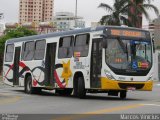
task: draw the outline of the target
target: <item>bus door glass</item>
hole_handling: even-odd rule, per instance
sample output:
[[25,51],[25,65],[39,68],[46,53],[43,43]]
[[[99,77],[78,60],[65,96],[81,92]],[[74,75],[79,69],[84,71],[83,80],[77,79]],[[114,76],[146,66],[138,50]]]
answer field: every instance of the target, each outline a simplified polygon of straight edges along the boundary
[[13,74],[13,85],[19,85],[19,67],[20,57],[21,47],[15,47],[14,61]]
[[52,85],[54,88],[55,84],[55,81],[54,76],[53,72],[54,74],[55,64],[56,50],[57,43],[48,43],[47,46],[46,54],[45,67],[45,72],[46,70],[45,77],[46,85]]
[[102,62],[102,39],[93,39],[92,47],[91,58],[91,87],[96,88],[100,87],[100,78],[101,74]]
[[13,64],[14,50],[14,44],[8,44],[7,46],[6,44],[5,57],[3,71],[4,82],[9,85],[13,85]]

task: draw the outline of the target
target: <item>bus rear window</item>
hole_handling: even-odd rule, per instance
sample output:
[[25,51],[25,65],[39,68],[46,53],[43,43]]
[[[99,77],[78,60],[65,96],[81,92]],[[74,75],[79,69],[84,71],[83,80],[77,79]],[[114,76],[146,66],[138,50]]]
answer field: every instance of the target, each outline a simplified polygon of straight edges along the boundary
[[11,45],[7,45],[6,49],[5,60],[7,62],[12,62],[13,58],[14,49],[14,45],[13,44]]

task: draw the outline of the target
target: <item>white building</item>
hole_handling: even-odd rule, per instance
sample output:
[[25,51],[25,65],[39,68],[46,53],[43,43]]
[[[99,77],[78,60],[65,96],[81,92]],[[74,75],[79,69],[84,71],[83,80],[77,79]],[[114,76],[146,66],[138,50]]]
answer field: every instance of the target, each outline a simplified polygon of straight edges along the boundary
[[151,33],[151,34],[154,38],[154,40],[156,51],[154,55],[154,62],[153,60],[154,66],[154,75],[153,76],[154,80],[160,80],[160,15],[158,18],[153,20],[149,25],[149,29]]
[[153,60],[154,69],[153,80],[158,81],[160,81],[160,51],[158,50],[156,50],[154,54],[154,62]]
[[4,34],[3,33],[5,29],[5,24],[1,23],[0,24],[0,36]]
[[149,29],[151,33],[154,37],[155,45],[156,49],[158,47],[160,50],[160,15],[159,17],[153,20],[149,25]]
[[57,30],[62,31],[69,30],[77,28],[84,28],[85,26],[85,22],[84,22],[82,17],[75,17],[73,13],[69,12],[58,12],[55,14],[54,21],[55,25],[57,29]]

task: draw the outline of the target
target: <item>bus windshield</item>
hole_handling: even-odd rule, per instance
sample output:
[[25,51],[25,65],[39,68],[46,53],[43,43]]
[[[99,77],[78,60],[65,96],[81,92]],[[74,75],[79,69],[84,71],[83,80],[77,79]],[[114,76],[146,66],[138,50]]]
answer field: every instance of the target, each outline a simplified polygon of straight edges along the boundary
[[107,64],[113,71],[114,72],[120,75],[135,75],[143,76],[147,75],[152,66],[152,50],[151,41],[146,40],[128,40],[122,39],[116,38],[118,39],[107,39],[108,43],[108,47],[105,50],[105,59]]

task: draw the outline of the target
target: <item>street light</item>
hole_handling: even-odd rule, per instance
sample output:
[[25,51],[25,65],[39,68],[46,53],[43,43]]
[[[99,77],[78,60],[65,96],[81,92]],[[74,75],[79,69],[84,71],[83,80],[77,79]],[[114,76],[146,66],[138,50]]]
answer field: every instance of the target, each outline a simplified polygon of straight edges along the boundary
[[75,29],[77,26],[77,0],[76,0],[75,13]]

